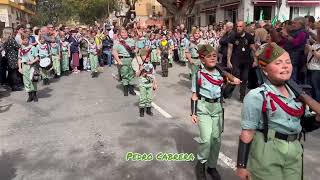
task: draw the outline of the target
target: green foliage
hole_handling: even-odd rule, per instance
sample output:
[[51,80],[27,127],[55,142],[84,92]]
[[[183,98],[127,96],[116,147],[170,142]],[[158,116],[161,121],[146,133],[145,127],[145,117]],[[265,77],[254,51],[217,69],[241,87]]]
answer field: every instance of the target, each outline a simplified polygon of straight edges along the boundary
[[99,19],[106,18],[110,11],[110,13],[115,9],[116,9],[118,4],[118,0],[39,0],[37,4],[37,8],[36,15],[32,19],[32,24],[37,25],[45,25],[49,23],[56,24],[64,23],[69,20],[77,20],[82,23],[89,24],[94,24],[94,21]]

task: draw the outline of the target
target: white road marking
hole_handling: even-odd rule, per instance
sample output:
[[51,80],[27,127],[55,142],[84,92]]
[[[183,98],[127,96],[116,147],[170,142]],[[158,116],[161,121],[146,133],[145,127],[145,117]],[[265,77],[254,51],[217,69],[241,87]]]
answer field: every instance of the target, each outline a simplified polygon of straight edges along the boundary
[[[230,168],[235,171],[236,169],[236,164],[232,159],[221,152],[219,152],[219,160],[220,160],[226,165]],[[152,106],[161,114],[166,118],[171,119],[172,117],[172,116],[156,104],[154,103],[152,103]],[[112,73],[112,76],[116,79],[118,80],[118,78],[116,74],[114,73]],[[135,91],[137,95],[139,95],[141,94],[137,91]]]
[[[155,108],[153,109],[155,109],[162,115],[166,118],[169,119],[174,118],[172,116],[156,104],[153,102],[152,102],[151,106]],[[140,95],[139,91],[135,91],[137,95]]]

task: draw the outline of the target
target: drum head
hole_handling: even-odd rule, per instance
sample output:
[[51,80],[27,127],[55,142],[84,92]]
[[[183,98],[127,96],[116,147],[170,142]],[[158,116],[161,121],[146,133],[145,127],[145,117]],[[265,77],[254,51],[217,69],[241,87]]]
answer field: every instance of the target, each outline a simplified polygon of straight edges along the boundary
[[44,58],[40,60],[40,67],[45,68],[49,66],[50,66],[51,62],[50,58]]

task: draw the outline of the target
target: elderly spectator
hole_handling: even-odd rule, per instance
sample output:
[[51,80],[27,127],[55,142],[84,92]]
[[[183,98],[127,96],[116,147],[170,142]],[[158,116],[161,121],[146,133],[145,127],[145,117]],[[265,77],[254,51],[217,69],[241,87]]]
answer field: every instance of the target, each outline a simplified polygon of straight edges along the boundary
[[9,84],[13,92],[14,91],[18,91],[22,90],[22,88],[18,86],[21,84],[22,80],[19,72],[18,71],[18,51],[20,47],[20,46],[17,42],[13,37],[13,29],[11,28],[5,28],[3,31],[3,39],[4,45],[3,43],[3,48],[5,52],[5,57],[7,61],[8,67],[8,76]]
[[16,29],[17,33],[15,37],[15,40],[20,46],[22,42],[21,35],[22,34],[23,34],[25,30],[25,27],[22,25],[18,25]]
[[224,67],[227,67],[227,58],[228,44],[228,40],[230,36],[230,35],[232,32],[234,24],[232,22],[228,22],[224,27],[224,33],[221,38],[219,42],[220,46],[219,53],[222,54],[222,59],[221,63],[222,63]]
[[304,78],[301,74],[301,69],[305,64],[305,59],[306,59],[304,54],[305,44],[307,43],[308,35],[308,34],[305,29],[305,18],[303,17],[297,17],[293,20],[292,25],[292,30],[285,28],[282,31],[282,37],[284,38],[285,44],[284,48],[289,54],[292,61],[293,67],[292,77],[296,82],[300,83],[304,82]]
[[310,45],[306,45],[308,50],[309,50],[307,61],[308,77],[308,81],[312,88],[311,93],[312,91],[312,97],[319,102],[320,100],[320,25],[319,23],[317,29],[316,27],[317,32],[317,36],[316,41],[312,46]]

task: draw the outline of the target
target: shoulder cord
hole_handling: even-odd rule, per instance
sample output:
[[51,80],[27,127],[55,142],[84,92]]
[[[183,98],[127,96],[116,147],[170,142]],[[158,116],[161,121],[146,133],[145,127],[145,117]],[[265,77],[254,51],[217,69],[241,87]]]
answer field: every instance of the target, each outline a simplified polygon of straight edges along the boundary
[[260,91],[261,94],[263,98],[262,110],[263,124],[263,132],[265,144],[268,140],[268,119],[267,112],[266,108],[263,107],[266,107],[266,102],[267,104],[266,97],[264,91]]

